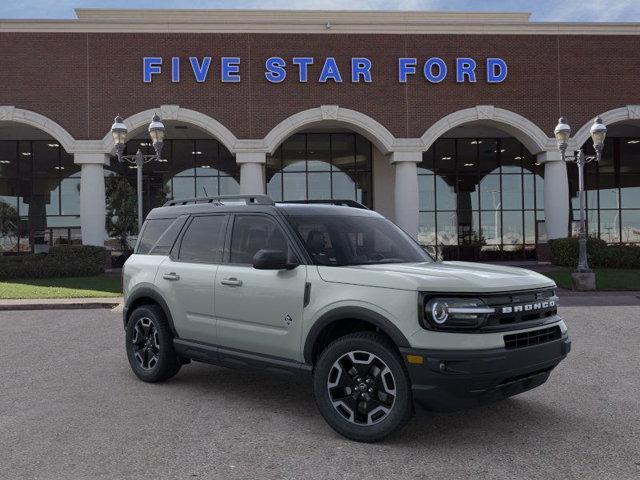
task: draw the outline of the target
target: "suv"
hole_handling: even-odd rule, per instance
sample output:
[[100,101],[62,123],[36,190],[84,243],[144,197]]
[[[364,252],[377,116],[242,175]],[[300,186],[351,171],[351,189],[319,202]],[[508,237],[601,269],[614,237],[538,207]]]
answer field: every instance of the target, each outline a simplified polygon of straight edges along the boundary
[[135,374],[146,383],[170,379],[190,360],[237,368],[257,368],[311,379],[318,409],[330,426],[347,438],[368,442],[379,440],[406,424],[412,415],[414,400],[433,410],[454,410],[505,398],[542,385],[571,348],[564,321],[558,315],[554,281],[525,269],[472,263],[434,261],[412,238],[384,217],[352,201],[274,203],[268,196],[212,197],[173,201],[149,212],[134,253],[124,265],[124,321],[127,357]]

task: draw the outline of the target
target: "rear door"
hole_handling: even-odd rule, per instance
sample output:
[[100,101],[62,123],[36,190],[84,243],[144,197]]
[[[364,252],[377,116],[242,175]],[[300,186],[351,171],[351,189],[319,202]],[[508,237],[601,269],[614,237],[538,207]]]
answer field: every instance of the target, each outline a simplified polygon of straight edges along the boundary
[[172,253],[159,267],[156,284],[160,289],[171,310],[176,330],[180,338],[215,344],[217,339],[214,309],[214,281],[223,255],[227,224],[229,219],[227,214],[195,215],[189,221],[182,236],[173,248]]
[[268,215],[254,214],[235,214],[230,241],[228,262],[220,266],[216,275],[215,290],[216,303],[215,308],[218,325],[218,342],[220,346],[299,361],[306,272],[306,265],[301,265],[291,270],[257,270],[252,267],[253,256],[259,249],[273,249],[287,251],[291,258],[297,256],[292,245],[292,239],[275,218]]

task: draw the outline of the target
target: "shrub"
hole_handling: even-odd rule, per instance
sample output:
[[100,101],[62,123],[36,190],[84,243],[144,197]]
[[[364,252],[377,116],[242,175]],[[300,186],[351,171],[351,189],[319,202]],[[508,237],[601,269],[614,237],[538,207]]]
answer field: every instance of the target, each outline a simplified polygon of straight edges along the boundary
[[93,246],[79,246],[61,245],[50,248],[49,253],[41,254],[10,256],[0,257],[0,279],[60,277],[93,276],[104,273],[107,256],[106,248]]
[[[589,237],[587,240],[587,253],[589,265],[593,267],[626,268],[640,268],[640,247],[627,245],[607,245],[606,242],[600,239]],[[579,250],[579,243],[577,238],[567,238],[563,239],[556,239],[549,242],[551,249],[551,262],[556,265],[570,267],[576,267],[578,262]]]

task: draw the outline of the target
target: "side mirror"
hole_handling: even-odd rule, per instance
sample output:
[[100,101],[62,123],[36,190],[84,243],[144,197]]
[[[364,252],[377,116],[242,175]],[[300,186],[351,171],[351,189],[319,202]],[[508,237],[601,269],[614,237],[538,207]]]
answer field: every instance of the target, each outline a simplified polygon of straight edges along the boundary
[[253,257],[253,266],[255,269],[266,270],[290,270],[297,267],[299,263],[288,262],[286,253],[281,250],[260,249]]

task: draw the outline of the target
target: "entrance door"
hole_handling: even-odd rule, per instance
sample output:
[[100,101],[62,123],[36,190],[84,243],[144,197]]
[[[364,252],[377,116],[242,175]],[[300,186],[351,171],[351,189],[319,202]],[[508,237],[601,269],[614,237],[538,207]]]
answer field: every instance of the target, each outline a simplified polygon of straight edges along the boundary
[[252,261],[254,254],[261,249],[283,250],[289,255],[293,255],[287,236],[280,225],[270,215],[235,215],[230,246],[229,263],[221,265],[217,272],[215,286],[215,310],[218,326],[218,342],[220,346],[296,360],[301,360],[300,349],[303,307],[306,276],[306,266],[301,265],[291,270],[258,270],[253,268]]

